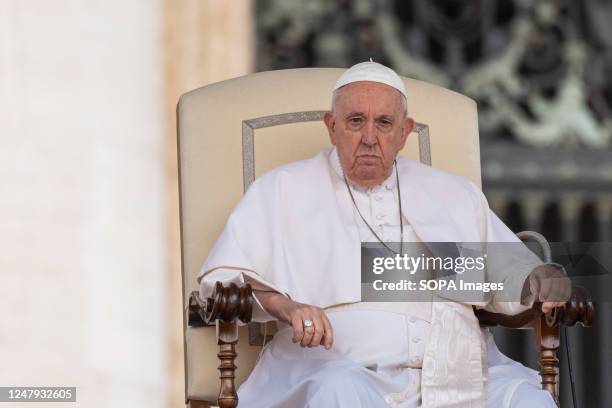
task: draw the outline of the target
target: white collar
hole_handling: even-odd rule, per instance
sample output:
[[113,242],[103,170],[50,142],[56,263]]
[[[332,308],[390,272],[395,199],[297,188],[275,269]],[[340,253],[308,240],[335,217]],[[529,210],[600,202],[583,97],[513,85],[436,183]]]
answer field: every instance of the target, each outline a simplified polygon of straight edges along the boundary
[[[395,173],[396,169],[391,174],[385,181],[378,185],[370,188],[366,187],[360,186],[354,183],[347,178],[347,180],[349,183],[355,190],[369,194],[371,193],[378,192],[385,188],[388,190],[394,190],[396,187],[396,177]],[[338,152],[336,147],[334,146],[329,155],[329,162],[331,166],[336,174],[340,179],[344,179],[344,173],[340,163]]]

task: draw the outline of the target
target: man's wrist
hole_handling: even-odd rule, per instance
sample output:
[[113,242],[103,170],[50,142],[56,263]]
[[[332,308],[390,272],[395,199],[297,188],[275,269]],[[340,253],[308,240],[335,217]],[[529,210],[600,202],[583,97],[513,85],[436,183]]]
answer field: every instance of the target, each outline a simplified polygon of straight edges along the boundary
[[274,291],[254,290],[254,293],[257,297],[265,311],[271,315],[279,319],[285,319],[285,317],[281,315],[283,309],[282,305],[285,301],[289,300],[286,296],[278,292]]

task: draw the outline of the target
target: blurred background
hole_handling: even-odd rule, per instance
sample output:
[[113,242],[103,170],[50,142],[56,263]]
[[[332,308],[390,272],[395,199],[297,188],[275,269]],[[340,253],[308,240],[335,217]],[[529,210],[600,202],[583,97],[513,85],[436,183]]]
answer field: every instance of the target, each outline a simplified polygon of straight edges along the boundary
[[[402,75],[440,84],[472,97],[478,101],[484,190],[494,211],[514,230],[533,229],[556,241],[612,241],[612,0],[527,0],[92,0],[0,0],[0,274],[0,385],[77,385],[78,407],[131,406],[174,407],[183,405],[184,386],[175,119],[175,105],[181,93],[210,83],[258,71],[302,67],[345,67],[370,58],[388,65]],[[569,328],[577,398],[581,407],[604,407],[612,405],[612,304],[598,303],[594,329]],[[537,368],[531,333],[497,331],[499,346],[510,356]],[[566,356],[562,352],[562,406],[570,406]],[[612,288],[600,287],[602,294],[609,294]]]

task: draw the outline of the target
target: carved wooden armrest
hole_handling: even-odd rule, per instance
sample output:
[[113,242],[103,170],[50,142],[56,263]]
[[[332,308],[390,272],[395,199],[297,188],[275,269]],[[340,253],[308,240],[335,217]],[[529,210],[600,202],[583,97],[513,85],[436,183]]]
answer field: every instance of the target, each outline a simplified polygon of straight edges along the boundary
[[558,406],[559,404],[558,397],[559,393],[558,386],[559,364],[557,353],[560,343],[560,327],[565,326],[572,326],[579,323],[586,327],[590,327],[593,321],[594,307],[587,291],[581,287],[573,287],[570,300],[562,306],[554,309],[549,314],[543,314],[541,310],[541,303],[534,303],[532,308],[517,315],[512,316],[490,312],[483,310],[475,310],[476,315],[480,322],[481,326],[500,326],[512,328],[518,328],[525,327],[533,322],[536,333],[536,349],[539,354],[540,373],[542,381],[542,388],[550,392]]
[[544,318],[551,327],[560,325],[569,326],[574,326],[577,322],[586,327],[591,327],[593,319],[594,307],[587,291],[583,288],[578,286],[573,286],[570,299],[562,306],[556,308],[544,316],[541,310],[542,303],[538,302],[534,303],[532,308],[520,313],[516,315],[507,315],[499,313],[494,313],[481,309],[475,309],[475,313],[479,321],[481,326],[501,326],[511,328],[522,328],[527,326],[533,322],[538,318]]
[[217,402],[220,408],[234,408],[239,404],[234,381],[236,367],[234,363],[237,356],[235,346],[238,341],[238,322],[249,323],[252,316],[253,296],[252,289],[250,284],[239,286],[234,283],[224,286],[221,282],[217,281],[211,297],[202,300],[197,291],[192,292],[189,300],[188,313],[188,325],[192,327],[200,327],[215,324],[217,341],[220,348],[218,355],[220,362],[219,368],[220,374],[220,390]]

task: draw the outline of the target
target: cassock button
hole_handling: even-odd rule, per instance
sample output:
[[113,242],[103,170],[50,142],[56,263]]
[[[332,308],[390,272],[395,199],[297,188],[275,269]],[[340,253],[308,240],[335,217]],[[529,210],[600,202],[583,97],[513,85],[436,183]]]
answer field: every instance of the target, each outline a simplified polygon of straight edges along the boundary
[[379,214],[375,217],[379,220],[382,220],[385,216],[385,214]]
[[416,337],[412,338],[412,340],[415,344],[416,343],[420,342],[420,338],[419,337]]
[[422,359],[418,357],[413,357],[411,360],[413,364],[419,364],[423,361],[420,360]]
[[417,319],[413,316],[412,315],[409,319],[409,320],[411,323],[415,323]]
[[374,197],[376,201],[381,201],[383,197],[381,196],[383,195],[378,195],[380,194],[376,195],[374,196],[376,197]]

